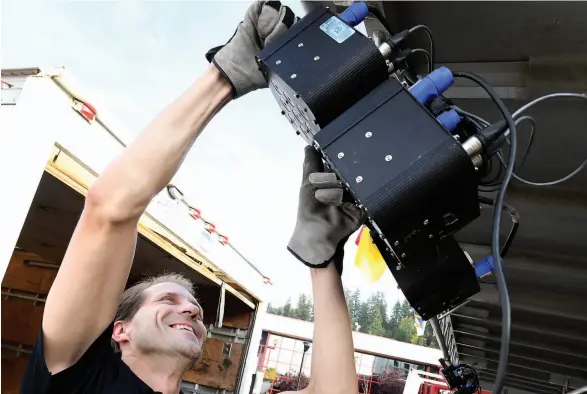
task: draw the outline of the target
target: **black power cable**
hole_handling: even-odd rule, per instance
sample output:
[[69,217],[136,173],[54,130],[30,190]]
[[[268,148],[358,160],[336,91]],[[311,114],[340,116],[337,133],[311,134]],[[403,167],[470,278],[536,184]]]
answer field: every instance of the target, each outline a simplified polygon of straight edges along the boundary
[[418,25],[413,27],[408,30],[410,34],[411,34],[416,31],[421,29],[426,31],[427,34],[430,42],[430,69],[432,70],[434,69],[435,61],[435,48],[433,36],[431,30],[425,25]]
[[[512,222],[512,226],[504,244],[500,251],[500,255],[502,259],[507,253],[516,235],[519,226],[520,218],[517,210],[510,205],[503,203],[503,210],[510,215]],[[483,196],[479,196],[479,201],[482,203],[493,207],[495,204],[495,200]]]
[[423,53],[425,56],[427,60],[428,64],[428,73],[431,73],[433,69],[433,65],[431,55],[428,51],[425,50],[420,48],[417,48],[412,50],[412,53]]
[[[525,152],[523,156],[517,169],[513,174],[514,178],[516,176],[516,172],[519,173],[521,170],[529,154],[531,148],[534,142],[535,131],[536,127],[536,122],[533,117],[527,116],[523,116],[516,119],[516,125],[525,120],[531,123],[531,127],[530,136],[528,142]],[[508,141],[509,144],[509,138]]]
[[[512,177],[523,182],[536,186],[549,186],[551,183],[540,184],[527,181],[519,177],[520,176],[515,173],[521,170],[530,152],[530,150],[534,142],[536,123],[535,119],[530,116],[522,116],[515,119],[515,124],[516,126],[525,121],[529,122],[531,126],[530,135],[526,149],[517,170],[513,172]],[[484,192],[492,192],[497,191],[502,183],[500,179],[502,173],[502,169],[506,167],[502,157],[501,151],[500,149],[498,154],[490,159],[491,168],[494,159],[498,160],[501,163],[498,167],[498,171],[494,177],[489,180],[485,180],[480,183],[480,190]],[[453,109],[462,116],[478,125],[478,130],[484,127],[488,127],[490,123],[478,116],[468,112],[454,105]],[[587,163],[587,161],[566,177],[565,177],[553,182],[559,183],[569,179],[582,170]],[[509,139],[506,139],[509,145]]]
[[506,173],[503,181],[499,189],[498,195],[496,199],[493,218],[492,241],[492,253],[495,266],[495,271],[497,283],[502,308],[502,330],[499,362],[493,391],[497,394],[501,394],[503,389],[507,367],[509,352],[511,332],[511,309],[508,291],[506,281],[503,273],[500,254],[499,243],[501,211],[503,206],[506,190],[513,173],[513,169],[515,162],[515,154],[517,146],[517,137],[516,126],[512,117],[504,103],[491,86],[482,78],[474,74],[466,72],[455,72],[454,76],[471,80],[483,88],[495,103],[498,107],[506,122],[510,132],[510,142],[509,161],[506,168]]

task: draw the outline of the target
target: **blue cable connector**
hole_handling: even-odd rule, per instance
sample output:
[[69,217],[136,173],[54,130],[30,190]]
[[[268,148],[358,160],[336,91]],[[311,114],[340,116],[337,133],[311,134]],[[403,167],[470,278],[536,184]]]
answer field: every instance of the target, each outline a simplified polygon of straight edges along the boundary
[[410,93],[423,105],[427,104],[431,100],[444,93],[454,82],[454,77],[451,71],[446,67],[440,67],[421,79],[409,88]]
[[449,131],[453,131],[457,127],[461,120],[461,118],[457,112],[453,108],[440,114],[436,119],[440,122],[443,127]]
[[355,2],[341,13],[338,17],[350,26],[353,27],[363,22],[365,18],[369,13],[368,6],[363,2]]
[[474,267],[476,274],[477,278],[480,279],[485,276],[489,274],[493,271],[495,267],[492,255],[489,255],[484,259],[474,265]]

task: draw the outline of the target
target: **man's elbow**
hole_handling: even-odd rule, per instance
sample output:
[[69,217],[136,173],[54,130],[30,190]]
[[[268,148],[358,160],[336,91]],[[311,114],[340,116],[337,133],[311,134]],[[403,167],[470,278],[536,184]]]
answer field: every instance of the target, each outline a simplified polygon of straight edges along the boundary
[[146,204],[133,203],[127,194],[115,191],[113,192],[100,185],[94,185],[88,191],[85,202],[84,211],[84,216],[102,224],[109,225],[119,225],[138,222],[142,214],[146,208]]

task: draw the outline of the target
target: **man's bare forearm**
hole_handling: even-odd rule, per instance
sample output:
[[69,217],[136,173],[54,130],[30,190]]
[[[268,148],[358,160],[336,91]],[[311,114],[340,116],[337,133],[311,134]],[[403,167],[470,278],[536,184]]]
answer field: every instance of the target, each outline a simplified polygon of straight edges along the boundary
[[311,273],[314,304],[314,329],[310,384],[308,389],[311,394],[356,394],[358,388],[354,356],[354,349],[351,324],[340,276],[334,264],[330,264],[327,268],[311,269]]
[[92,187],[92,197],[95,204],[103,205],[108,213],[114,220],[137,219],[155,195],[171,180],[194,141],[216,112],[231,98],[231,86],[217,69],[210,66],[204,75],[181,96],[162,111],[118,158],[109,165]]

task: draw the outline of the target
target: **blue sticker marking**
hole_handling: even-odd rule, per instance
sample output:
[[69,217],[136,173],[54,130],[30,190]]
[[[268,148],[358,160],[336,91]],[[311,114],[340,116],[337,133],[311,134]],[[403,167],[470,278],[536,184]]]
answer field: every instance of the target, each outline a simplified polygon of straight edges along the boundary
[[351,27],[350,27],[338,18],[336,16],[332,16],[332,17],[322,24],[319,28],[323,31],[338,43],[342,43],[355,33],[355,30]]

